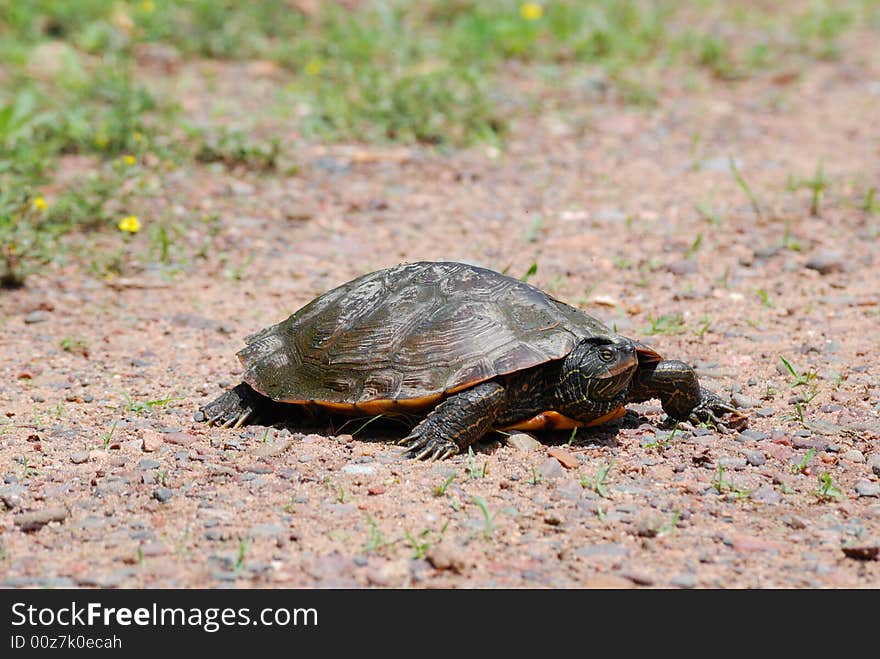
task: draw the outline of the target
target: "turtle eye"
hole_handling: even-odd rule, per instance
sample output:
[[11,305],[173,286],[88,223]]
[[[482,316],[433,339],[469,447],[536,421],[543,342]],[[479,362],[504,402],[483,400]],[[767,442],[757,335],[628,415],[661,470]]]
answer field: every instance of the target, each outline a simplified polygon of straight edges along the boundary
[[612,360],[614,356],[614,354],[612,350],[608,348],[601,348],[598,353],[601,360],[605,362],[608,362]]

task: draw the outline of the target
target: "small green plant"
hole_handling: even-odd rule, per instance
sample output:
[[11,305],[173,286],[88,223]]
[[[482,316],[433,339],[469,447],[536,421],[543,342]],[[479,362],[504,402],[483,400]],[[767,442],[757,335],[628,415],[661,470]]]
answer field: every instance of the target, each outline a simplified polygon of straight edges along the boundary
[[801,374],[794,367],[784,356],[779,356],[786,369],[795,378],[790,384],[791,387],[802,386],[809,384],[817,378],[815,370],[811,369],[805,373]]
[[723,223],[723,219],[717,211],[712,206],[705,202],[699,202],[696,206],[696,210],[705,221],[714,228],[720,227]]
[[651,335],[662,334],[679,334],[685,331],[684,321],[683,316],[679,313],[673,314],[664,314],[656,318],[651,315],[648,316],[649,327],[642,330],[646,333]]
[[880,200],[876,199],[877,187],[871,187],[866,193],[861,205],[862,210],[870,214],[875,214],[880,213]]
[[23,457],[20,459],[20,463],[22,466],[22,475],[25,480],[31,476],[36,474],[37,470],[32,466],[31,466],[27,457]]
[[183,400],[181,397],[176,397],[146,401],[138,401],[126,396],[126,409],[130,411],[138,413],[145,412],[151,412],[156,408],[163,407],[174,401]]
[[773,306],[773,304],[769,296],[768,292],[764,289],[758,289],[755,291],[757,296],[761,299],[762,305],[769,308]]
[[236,561],[234,565],[234,569],[237,573],[243,570],[245,566],[245,560],[247,552],[248,546],[246,539],[241,539],[238,546]]
[[472,499],[474,503],[478,506],[483,516],[483,527],[482,531],[484,538],[488,539],[493,535],[495,528],[494,524],[495,514],[491,513],[485,501],[482,497],[475,495]]
[[[429,542],[418,540],[412,536],[409,530],[404,530],[405,538],[410,546],[413,550],[413,558],[418,559],[424,559],[430,546]],[[420,540],[430,533],[430,529],[425,529],[419,535]]]
[[580,483],[582,487],[593,490],[602,498],[611,498],[607,488],[607,482],[608,474],[614,463],[613,459],[610,463],[602,463],[597,472],[594,478],[582,477]]
[[669,521],[660,528],[659,531],[660,534],[665,534],[672,533],[675,529],[680,518],[680,510],[675,510],[672,515]]
[[540,484],[544,478],[542,473],[533,467],[531,469],[531,475],[527,482],[531,485],[535,486]]
[[455,473],[448,476],[443,483],[439,485],[435,488],[434,495],[438,497],[446,496],[445,495],[449,487],[456,477]]
[[796,179],[789,177],[787,187],[789,191],[795,191],[808,188],[811,192],[811,200],[810,213],[817,218],[820,214],[820,203],[822,197],[829,185],[829,181],[824,177],[823,164],[821,160],[813,177],[804,179]]
[[705,335],[712,326],[712,320],[707,316],[703,316],[700,321],[700,323],[694,331],[695,335],[700,339],[703,339]]
[[290,514],[294,514],[296,511],[296,496],[291,495],[287,503],[283,506],[282,510],[286,513]]
[[810,462],[816,454],[816,449],[811,447],[807,451],[800,461],[796,464],[791,467],[792,473],[797,474],[804,473],[808,468]]
[[719,494],[730,493],[734,495],[738,499],[746,498],[750,495],[750,491],[738,487],[733,482],[729,481],[724,478],[724,467],[718,462],[716,475],[712,482],[712,485]]
[[84,357],[89,357],[89,349],[88,344],[85,340],[72,337],[66,337],[61,340],[60,346],[65,352],[69,352],[74,354],[78,354]]
[[684,253],[684,258],[689,259],[693,258],[701,247],[703,240],[703,234],[698,234],[694,240]]
[[756,216],[759,220],[763,219],[763,213],[760,200],[748,184],[737,168],[735,160],[730,156],[729,161],[730,171],[738,185],[746,195]]
[[368,553],[373,553],[378,551],[386,545],[382,533],[373,517],[367,514],[366,518],[369,526],[369,535],[367,543],[364,546],[364,551]]
[[814,491],[813,493],[820,501],[825,501],[842,498],[842,492],[833,483],[832,476],[827,472],[825,472],[818,478],[819,486],[818,490]]
[[103,446],[105,450],[108,448],[112,441],[113,436],[119,422],[118,420],[114,420],[109,431],[100,437],[103,441]]
[[341,484],[337,486],[336,501],[341,504],[345,503],[347,495],[343,486]]
[[468,455],[466,461],[466,469],[468,476],[468,480],[472,480],[485,477],[488,473],[488,460],[484,462],[481,467],[477,465],[476,457],[471,446],[468,446]]
[[567,441],[567,446],[571,446],[573,443],[577,434],[578,430],[578,426],[576,426],[572,428],[571,432]]
[[538,264],[534,261],[530,266],[526,272],[520,279],[522,282],[526,282],[533,276],[537,273],[538,268]]

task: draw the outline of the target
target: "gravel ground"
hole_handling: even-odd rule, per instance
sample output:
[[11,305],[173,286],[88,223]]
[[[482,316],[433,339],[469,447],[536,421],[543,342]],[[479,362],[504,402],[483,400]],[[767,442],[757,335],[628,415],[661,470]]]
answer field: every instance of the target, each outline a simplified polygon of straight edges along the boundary
[[[813,66],[798,76],[769,76],[700,91],[672,78],[657,109],[633,109],[560,90],[540,114],[517,113],[504,150],[482,147],[445,154],[398,147],[316,147],[302,141],[296,175],[270,175],[208,166],[175,173],[157,197],[157,206],[182,206],[219,217],[208,254],[172,276],[155,266],[125,277],[98,279],[76,262],[32,277],[26,289],[0,293],[0,586],[99,587],[880,587],[880,393],[877,332],[880,297],[879,216],[861,208],[868,190],[880,185],[880,60],[854,56]],[[342,419],[220,430],[191,421],[197,408],[240,380],[236,353],[247,334],[282,319],[327,289],[368,271],[408,260],[459,259],[519,275],[538,264],[531,282],[697,369],[707,385],[734,398],[750,421],[741,432],[668,425],[657,403],[634,405],[623,420],[575,435],[491,436],[467,454],[429,465],[404,459],[393,442],[405,429]],[[813,216],[810,190],[788,191],[789,178],[811,178],[820,162],[828,185]],[[731,174],[730,158],[758,199],[757,210]],[[189,245],[206,239],[204,227],[190,226],[178,238]],[[255,78],[252,100],[257,108],[272,86]],[[196,62],[182,72],[197,88],[200,70]],[[877,52],[858,40],[851,52]],[[220,81],[243,79],[233,70]]]

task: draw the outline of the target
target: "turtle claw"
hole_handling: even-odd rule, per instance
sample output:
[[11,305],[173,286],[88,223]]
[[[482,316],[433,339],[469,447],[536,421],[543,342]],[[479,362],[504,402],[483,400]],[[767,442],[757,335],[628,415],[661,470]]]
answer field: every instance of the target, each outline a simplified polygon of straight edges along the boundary
[[[688,420],[697,425],[704,423],[712,423],[718,426],[723,426],[733,429],[741,429],[747,425],[747,417],[730,404],[726,402],[713,392],[701,387],[701,401],[690,413]],[[730,415],[730,419],[723,419],[724,415]]]
[[399,445],[407,445],[407,450],[404,456],[417,460],[424,460],[431,462],[438,460],[442,460],[459,452],[459,447],[449,440],[435,436],[424,436],[417,432],[414,432],[409,435],[398,442]]
[[198,422],[205,422],[210,426],[216,426],[223,429],[230,428],[237,429],[248,423],[253,423],[257,416],[264,417],[265,413],[273,411],[267,406],[275,404],[263,397],[245,384],[241,384],[223,393],[216,399],[200,408],[194,415],[194,420]]

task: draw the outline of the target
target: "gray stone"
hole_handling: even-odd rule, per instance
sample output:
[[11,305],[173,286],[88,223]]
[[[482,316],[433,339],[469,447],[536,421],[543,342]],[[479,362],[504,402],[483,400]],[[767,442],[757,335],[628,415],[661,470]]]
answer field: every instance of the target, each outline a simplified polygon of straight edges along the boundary
[[770,486],[763,486],[751,492],[749,498],[752,500],[767,504],[774,505],[778,504],[782,499],[782,494]]
[[112,588],[119,587],[125,580],[135,576],[136,570],[132,568],[120,568],[105,574],[89,575],[82,577],[77,580],[78,585],[85,586],[103,588]]
[[811,256],[805,264],[807,268],[815,270],[824,275],[829,274],[843,270],[843,258],[841,254],[835,251],[829,250],[818,250]]
[[609,542],[597,545],[587,545],[574,550],[574,553],[583,558],[592,558],[605,557],[622,558],[628,554],[626,546],[619,543]]
[[689,274],[696,273],[699,269],[696,261],[692,259],[680,259],[666,265],[666,269],[671,273],[679,276]]
[[507,437],[506,441],[507,445],[523,452],[528,452],[542,450],[543,446],[539,441],[530,435],[525,433],[515,433]]
[[37,310],[30,313],[25,316],[24,321],[27,324],[33,324],[48,321],[50,318],[49,314],[45,311],[41,310]]
[[763,466],[766,462],[766,457],[764,453],[760,451],[747,451],[745,455],[748,463],[753,466]]
[[657,536],[664,525],[665,521],[663,518],[655,514],[650,513],[639,518],[636,525],[637,534],[642,537],[653,537]]
[[15,484],[10,484],[8,485],[0,486],[0,499],[8,510],[20,507],[22,502],[22,497],[28,490],[23,486]]
[[144,471],[156,469],[161,466],[161,462],[151,459],[144,459],[138,462],[138,469]]
[[252,539],[278,537],[282,537],[287,533],[287,529],[283,526],[278,524],[258,524],[251,527],[248,532],[248,536]]
[[74,464],[83,464],[89,460],[89,451],[78,451],[70,454],[70,461]]
[[747,441],[753,441],[758,442],[766,440],[768,437],[767,433],[762,432],[754,430],[747,430],[740,431],[738,438],[743,438]]
[[51,506],[40,510],[22,513],[13,518],[15,525],[19,527],[22,531],[34,531],[53,521],[62,522],[67,518],[69,512],[64,506]]
[[857,463],[865,463],[865,458],[864,454],[860,451],[856,449],[851,449],[842,454],[842,458],[850,462]]
[[867,459],[867,464],[872,470],[875,475],[880,476],[880,453],[872,453]]
[[861,497],[880,497],[880,483],[876,483],[865,480],[860,480],[855,487],[857,494]]
[[670,581],[670,585],[675,587],[689,589],[695,587],[696,583],[696,576],[690,573],[684,573],[674,576]]
[[370,465],[362,464],[349,464],[342,467],[341,472],[352,475],[373,476],[376,472],[375,467]]
[[160,487],[152,492],[152,497],[157,500],[164,503],[171,499],[174,495],[174,492],[170,489],[166,487]]
[[[705,171],[724,172],[731,172],[731,159],[726,156],[719,156],[717,157],[711,158],[699,161],[699,168]],[[741,171],[743,166],[742,161],[737,158],[733,158],[733,164],[736,169]]]
[[723,457],[718,460],[718,464],[726,470],[739,470],[743,469],[747,466],[747,462],[745,458],[735,457]]
[[758,400],[751,398],[739,393],[735,393],[730,397],[735,406],[741,409],[749,409],[758,407],[762,404]]
[[564,475],[564,470],[560,462],[554,458],[547,458],[542,464],[539,470],[544,479],[555,479]]

